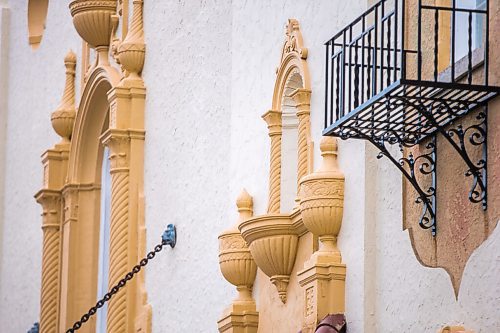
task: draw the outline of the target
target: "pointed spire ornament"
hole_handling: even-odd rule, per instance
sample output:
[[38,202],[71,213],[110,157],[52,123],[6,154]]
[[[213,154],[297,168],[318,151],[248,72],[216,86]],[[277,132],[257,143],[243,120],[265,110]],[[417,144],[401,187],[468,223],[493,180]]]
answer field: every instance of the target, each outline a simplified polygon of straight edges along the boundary
[[66,71],[66,77],[64,93],[60,104],[56,110],[51,115],[51,119],[52,125],[56,133],[62,137],[61,143],[69,143],[72,133],[76,115],[75,98],[75,81],[76,59],[76,54],[70,50],[64,60]]

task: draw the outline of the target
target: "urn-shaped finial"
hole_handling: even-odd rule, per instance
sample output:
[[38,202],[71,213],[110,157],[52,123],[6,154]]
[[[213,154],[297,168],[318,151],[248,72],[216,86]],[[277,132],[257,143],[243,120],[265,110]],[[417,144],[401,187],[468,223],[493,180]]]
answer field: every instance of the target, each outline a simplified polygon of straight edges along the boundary
[[126,71],[126,74],[129,79],[139,79],[139,75],[142,71],[145,59],[145,48],[143,26],[143,0],[133,0],[133,15],[130,29],[124,41],[118,46],[118,55],[120,63]]
[[76,114],[75,101],[75,79],[76,59],[76,55],[73,51],[69,51],[64,60],[66,71],[66,76],[64,93],[60,104],[56,110],[51,115],[51,119],[52,125],[56,133],[62,137],[62,142],[65,143],[69,142],[72,134],[74,122]]
[[300,202],[302,218],[304,224],[309,231],[318,236],[322,245],[319,251],[322,255],[326,255],[335,261],[341,262],[341,258],[340,253],[337,247],[337,237],[340,231],[343,213],[344,187],[344,175],[339,169],[337,159],[337,139],[333,137],[323,137],[320,144],[321,154],[323,158],[321,167],[315,172],[302,178],[300,182]]
[[245,220],[249,218],[253,215],[253,200],[249,193],[244,188],[241,193],[238,195],[236,203],[238,209],[239,215],[239,222],[243,222]]
[[[237,287],[238,293],[238,297],[233,303],[253,302],[251,291],[256,275],[257,267],[255,262],[246,243],[236,226],[232,228],[222,233],[219,237],[220,251],[219,260],[221,271],[226,280]],[[244,189],[237,199],[237,205],[239,213],[238,223],[244,221],[252,216],[253,206],[252,198]]]

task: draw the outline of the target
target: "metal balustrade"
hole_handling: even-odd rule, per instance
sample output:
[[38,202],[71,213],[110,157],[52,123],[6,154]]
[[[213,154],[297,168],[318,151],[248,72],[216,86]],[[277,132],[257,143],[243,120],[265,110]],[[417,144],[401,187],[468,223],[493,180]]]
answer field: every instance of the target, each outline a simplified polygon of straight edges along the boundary
[[[480,202],[486,210],[486,182],[487,102],[500,93],[499,87],[489,85],[489,0],[475,1],[473,7],[469,4],[471,0],[450,0],[450,6],[437,6],[434,1],[381,0],[372,6],[326,42],[324,135],[336,136],[343,139],[356,138],[370,141],[399,168],[418,193],[417,202],[424,204],[420,224],[424,228],[430,228],[435,235],[436,153],[435,137],[438,132],[445,137],[468,166],[466,176],[473,176],[469,199],[473,202]],[[420,156],[407,155],[403,158],[393,157],[387,147],[397,143],[402,150],[420,144],[423,152]],[[462,117],[479,108],[483,109],[477,114],[477,123],[465,128],[458,123]],[[465,148],[465,141],[483,150],[483,157],[478,161],[472,161]],[[430,186],[420,186],[421,180],[426,177],[430,178]]]

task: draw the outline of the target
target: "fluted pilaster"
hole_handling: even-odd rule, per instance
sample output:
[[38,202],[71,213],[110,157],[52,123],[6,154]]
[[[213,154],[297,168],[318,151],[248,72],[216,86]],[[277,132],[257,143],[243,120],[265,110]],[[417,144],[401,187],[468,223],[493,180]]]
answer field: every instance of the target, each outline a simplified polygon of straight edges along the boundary
[[280,213],[281,185],[281,149],[282,133],[281,112],[271,110],[262,116],[268,125],[269,135],[271,139],[270,160],[269,192],[268,209],[268,213]]

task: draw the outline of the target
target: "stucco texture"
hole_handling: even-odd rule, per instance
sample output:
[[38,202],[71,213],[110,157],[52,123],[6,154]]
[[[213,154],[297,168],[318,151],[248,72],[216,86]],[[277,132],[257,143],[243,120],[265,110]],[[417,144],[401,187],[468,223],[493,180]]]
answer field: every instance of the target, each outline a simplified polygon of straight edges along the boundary
[[50,114],[57,106],[63,93],[65,77],[63,59],[70,48],[79,53],[81,42],[73,27],[66,3],[55,1],[50,2],[46,28],[40,47],[34,52],[28,44],[27,15],[27,1],[6,1],[9,11],[9,39],[8,60],[9,66],[7,86],[2,85],[1,90],[6,89],[8,109],[6,131],[5,170],[4,199],[4,211],[0,219],[0,226],[4,227],[0,243],[1,248],[0,279],[0,332],[26,332],[39,318],[39,309],[41,269],[41,245],[42,237],[40,207],[32,197],[42,186],[41,153],[59,141],[50,123]]
[[[236,294],[235,288],[225,281],[219,269],[217,236],[235,223],[237,216],[235,200],[243,187],[253,196],[255,216],[265,213],[268,199],[269,141],[267,126],[260,116],[271,108],[273,90],[287,18],[299,20],[305,44],[309,51],[307,60],[311,77],[311,128],[316,168],[320,162],[319,145],[323,123],[324,53],[323,43],[366,8],[366,1],[326,1],[284,0],[262,1],[226,0],[168,1],[145,0],[144,23],[147,51],[143,76],[147,89],[145,159],[145,214],[148,250],[158,243],[167,223],[177,224],[178,237],[175,249],[167,248],[146,267],[146,287],[153,314],[153,332],[217,332],[217,321]],[[343,227],[338,239],[343,261],[347,266],[346,289],[346,318],[349,332],[434,332],[447,324],[461,324],[477,332],[500,332],[500,229],[496,228],[485,242],[475,250],[466,264],[457,301],[445,270],[427,268],[421,265],[414,253],[408,231],[402,230],[402,176],[387,159],[376,160],[377,151],[364,141],[339,141],[339,163],[346,177]],[[66,2],[50,1],[46,28],[40,47],[32,52],[27,40],[26,1],[8,1],[11,9],[8,85],[8,105],[5,158],[4,212],[1,216],[0,309],[0,332],[26,332],[39,317],[41,249],[41,210],[32,197],[43,181],[40,154],[59,140],[51,128],[50,114],[58,105],[64,86],[63,58],[70,47],[79,55],[81,42],[74,29]],[[275,311],[283,324],[286,315],[298,317],[284,325],[262,326],[261,333],[276,333],[300,331],[301,296],[294,291],[289,296],[289,303],[297,298],[296,306],[279,307],[274,285],[259,271],[254,293],[262,321],[271,322]],[[296,272],[308,255],[300,252]],[[496,12],[499,4],[493,0]]]

